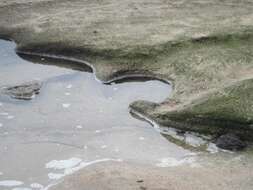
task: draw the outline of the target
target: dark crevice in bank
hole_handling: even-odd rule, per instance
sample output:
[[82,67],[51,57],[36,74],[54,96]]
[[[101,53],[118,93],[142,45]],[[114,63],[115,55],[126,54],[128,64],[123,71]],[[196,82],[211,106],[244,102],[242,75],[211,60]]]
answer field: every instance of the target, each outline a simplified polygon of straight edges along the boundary
[[[96,72],[94,67],[90,63],[74,58],[58,55],[54,55],[42,53],[27,52],[17,49],[16,52],[20,57],[26,60],[31,62],[36,63],[47,65],[52,65],[66,68],[80,71],[94,73],[96,76]],[[136,82],[143,82],[153,80],[157,80],[170,85],[172,84],[167,80],[163,79],[162,77],[160,78],[150,72],[143,71],[129,70],[120,70],[120,71],[113,73],[109,78],[111,79],[104,81],[106,80],[97,79],[100,81],[104,84],[109,85],[113,83]]]
[[22,53],[18,53],[17,51],[17,53],[22,59],[26,60],[35,64],[50,65],[52,65],[69,69],[85,72],[92,73],[92,68],[87,65],[83,64],[82,63],[69,60],[59,59],[51,57],[47,57],[38,55],[30,55]]

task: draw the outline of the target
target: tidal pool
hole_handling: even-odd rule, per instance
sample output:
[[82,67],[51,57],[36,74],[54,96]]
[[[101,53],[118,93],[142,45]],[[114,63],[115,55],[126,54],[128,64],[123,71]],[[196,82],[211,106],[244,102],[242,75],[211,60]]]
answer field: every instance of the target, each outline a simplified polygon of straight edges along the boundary
[[[157,167],[170,167],[181,166],[175,169],[175,175],[181,176],[182,166],[186,173],[191,174],[197,174],[198,178],[203,184],[208,183],[212,184],[218,182],[231,181],[232,186],[244,184],[247,188],[252,182],[253,155],[251,149],[241,153],[223,152],[216,154],[201,152],[171,143],[171,139],[189,144],[194,148],[206,143],[204,139],[187,132],[182,137],[173,129],[160,127],[155,129],[149,122],[138,119],[130,115],[128,106],[132,102],[140,99],[156,102],[162,102],[172,90],[170,85],[156,80],[133,82],[127,82],[116,84],[106,85],[96,79],[90,67],[76,62],[38,56],[29,56],[21,55],[24,59],[20,58],[15,52],[15,43],[8,41],[0,40],[0,91],[7,86],[17,85],[36,80],[42,82],[41,92],[31,100],[18,100],[0,93],[0,190],[48,190],[51,186],[64,180],[66,176],[91,165],[110,161],[132,163],[143,166],[147,165]],[[207,151],[216,152],[216,147],[211,143],[207,143]],[[231,168],[238,173],[231,172]],[[189,175],[194,180],[194,175]],[[225,183],[225,187],[230,187]]]
[[160,81],[154,80],[138,82],[126,82],[118,84],[105,85],[95,79],[94,75],[88,67],[73,64],[72,69],[66,68],[68,64],[63,61],[41,57],[33,58],[33,63],[20,58],[15,52],[15,43],[7,41],[0,40],[0,87],[16,85],[35,80],[40,80],[43,84],[40,94],[30,101],[12,99],[5,95],[0,95],[0,176],[0,189],[11,189],[15,187],[20,187],[34,189],[42,189],[74,171],[91,164],[113,160],[118,161],[128,161],[137,163],[152,164],[159,167],[172,166],[185,163],[193,164],[192,153],[168,141],[147,122],[136,119],[129,114],[129,104],[137,99],[159,102],[163,101],[171,91],[171,86]]

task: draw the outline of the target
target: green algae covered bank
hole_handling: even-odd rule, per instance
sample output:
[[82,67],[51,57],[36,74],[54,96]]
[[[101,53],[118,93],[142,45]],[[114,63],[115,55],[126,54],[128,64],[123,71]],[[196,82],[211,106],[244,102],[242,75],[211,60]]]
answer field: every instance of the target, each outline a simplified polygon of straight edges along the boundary
[[61,0],[38,0],[34,1],[24,0],[12,0],[10,1],[0,1],[0,37],[14,40],[18,45],[17,51],[21,53],[39,54],[60,56],[81,62],[86,61],[91,64],[97,77],[104,81],[109,81],[121,76],[132,75],[147,75],[168,81],[172,84],[174,89],[173,94],[160,104],[142,101],[133,102],[130,106],[133,110],[142,114],[162,125],[207,134],[220,135],[229,132],[235,133],[246,140],[252,140],[253,134],[253,9],[253,2],[249,0],[240,1],[236,0],[201,0],[180,1],[176,0],[165,1],[137,0],[110,0],[106,1],[92,0],[75,0],[71,1]]

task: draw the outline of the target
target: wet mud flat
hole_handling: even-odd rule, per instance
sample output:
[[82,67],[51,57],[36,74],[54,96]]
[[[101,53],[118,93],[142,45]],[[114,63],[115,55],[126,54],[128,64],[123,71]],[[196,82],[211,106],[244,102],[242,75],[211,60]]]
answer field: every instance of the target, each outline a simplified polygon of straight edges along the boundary
[[[162,129],[151,121],[144,121],[130,115],[128,105],[134,101],[139,100],[146,100],[154,102],[160,102],[167,98],[172,89],[169,85],[157,80],[132,81],[125,80],[121,83],[106,85],[97,80],[89,67],[75,63],[71,64],[67,61],[39,56],[28,56],[20,55],[22,59],[15,54],[15,43],[0,40],[0,85],[2,89],[32,81],[38,81],[42,83],[40,93],[35,95],[30,101],[12,98],[7,94],[0,94],[0,156],[0,183],[0,189],[30,190],[37,189],[71,189],[75,190],[84,189],[103,189],[103,185],[112,180],[119,185],[111,183],[115,190],[124,183],[114,175],[98,180],[101,173],[112,172],[122,174],[126,184],[137,183],[136,189],[149,189],[150,184],[142,185],[139,176],[157,183],[157,180],[163,180],[163,176],[171,176],[167,181],[173,184],[170,180],[174,179],[176,174],[180,178],[188,176],[191,180],[195,179],[190,189],[194,189],[201,180],[205,180],[205,175],[207,172],[207,185],[201,189],[211,189],[211,182],[215,182],[219,178],[219,183],[223,183],[230,174],[228,169],[233,165],[233,169],[239,171],[236,184],[244,184],[246,190],[250,185],[250,180],[253,176],[251,172],[252,164],[252,152],[248,150],[241,153],[219,152],[214,146],[191,134],[184,136],[178,136],[174,130]],[[195,147],[205,144],[203,149],[188,149],[184,146],[180,146],[164,138],[165,134],[170,135]],[[220,166],[224,169],[224,175],[211,176],[217,171]],[[87,185],[84,179],[88,179],[92,176],[96,181]],[[137,167],[136,181],[129,177],[134,171]],[[147,170],[156,172],[152,179],[148,175]],[[167,189],[167,183],[161,183],[161,186],[152,187]],[[181,189],[183,186],[176,187],[177,182],[171,186],[175,189]],[[223,189],[233,187],[222,184]],[[203,176],[196,181],[197,175]],[[182,185],[189,185],[186,180]],[[131,189],[131,185],[124,188]],[[76,176],[74,182],[72,176]],[[70,64],[75,66],[69,68]],[[208,152],[217,152],[213,154]]]

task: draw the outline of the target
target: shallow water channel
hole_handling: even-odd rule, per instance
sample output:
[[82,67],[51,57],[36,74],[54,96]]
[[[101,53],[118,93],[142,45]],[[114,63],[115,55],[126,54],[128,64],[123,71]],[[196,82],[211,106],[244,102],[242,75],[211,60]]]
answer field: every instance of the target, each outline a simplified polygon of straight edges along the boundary
[[[243,153],[229,153],[225,152],[210,156],[210,153],[201,153],[197,151],[192,152],[167,140],[160,132],[168,133],[178,140],[183,140],[172,130],[164,131],[153,127],[149,122],[137,119],[129,113],[129,103],[138,100],[147,100],[155,102],[160,102],[167,98],[172,89],[170,85],[157,80],[128,82],[106,85],[97,80],[89,67],[72,62],[57,59],[35,56],[21,56],[27,60],[20,58],[15,52],[15,43],[8,41],[0,40],[0,90],[7,86],[19,85],[25,82],[36,81],[42,82],[41,92],[31,100],[18,100],[0,93],[0,190],[46,190],[53,184],[57,183],[67,175],[93,164],[110,161],[123,162],[132,162],[138,164],[147,164],[156,167],[168,167],[186,164],[190,166],[189,171],[197,169],[200,163],[207,163],[206,167],[211,167],[210,171],[215,171],[221,166],[230,172],[230,163],[237,169],[251,172],[246,168],[252,168],[252,155],[251,151]],[[191,133],[184,136],[184,140],[193,145],[204,143],[202,139],[194,137]],[[216,150],[211,142],[206,146],[211,152]],[[243,179],[245,174],[241,174]]]
[[[136,119],[130,115],[128,106],[132,102],[139,99],[160,102],[168,96],[172,87],[162,82],[154,80],[142,82],[126,82],[118,84],[105,85],[96,80],[93,73],[81,71],[54,66],[49,64],[47,58],[39,58],[41,62],[45,61],[45,65],[32,63],[20,58],[15,52],[15,43],[7,41],[0,40],[0,87],[22,84],[24,82],[37,80],[43,83],[40,94],[30,101],[12,99],[4,94],[0,96],[0,169],[0,189],[12,189],[17,186],[33,189],[44,187],[81,167],[94,163],[110,160],[123,161],[131,161],[159,165],[163,164],[167,158],[172,159],[172,164],[185,158],[190,152],[168,141],[147,122]],[[54,62],[58,64],[57,60],[50,60],[50,63]]]

